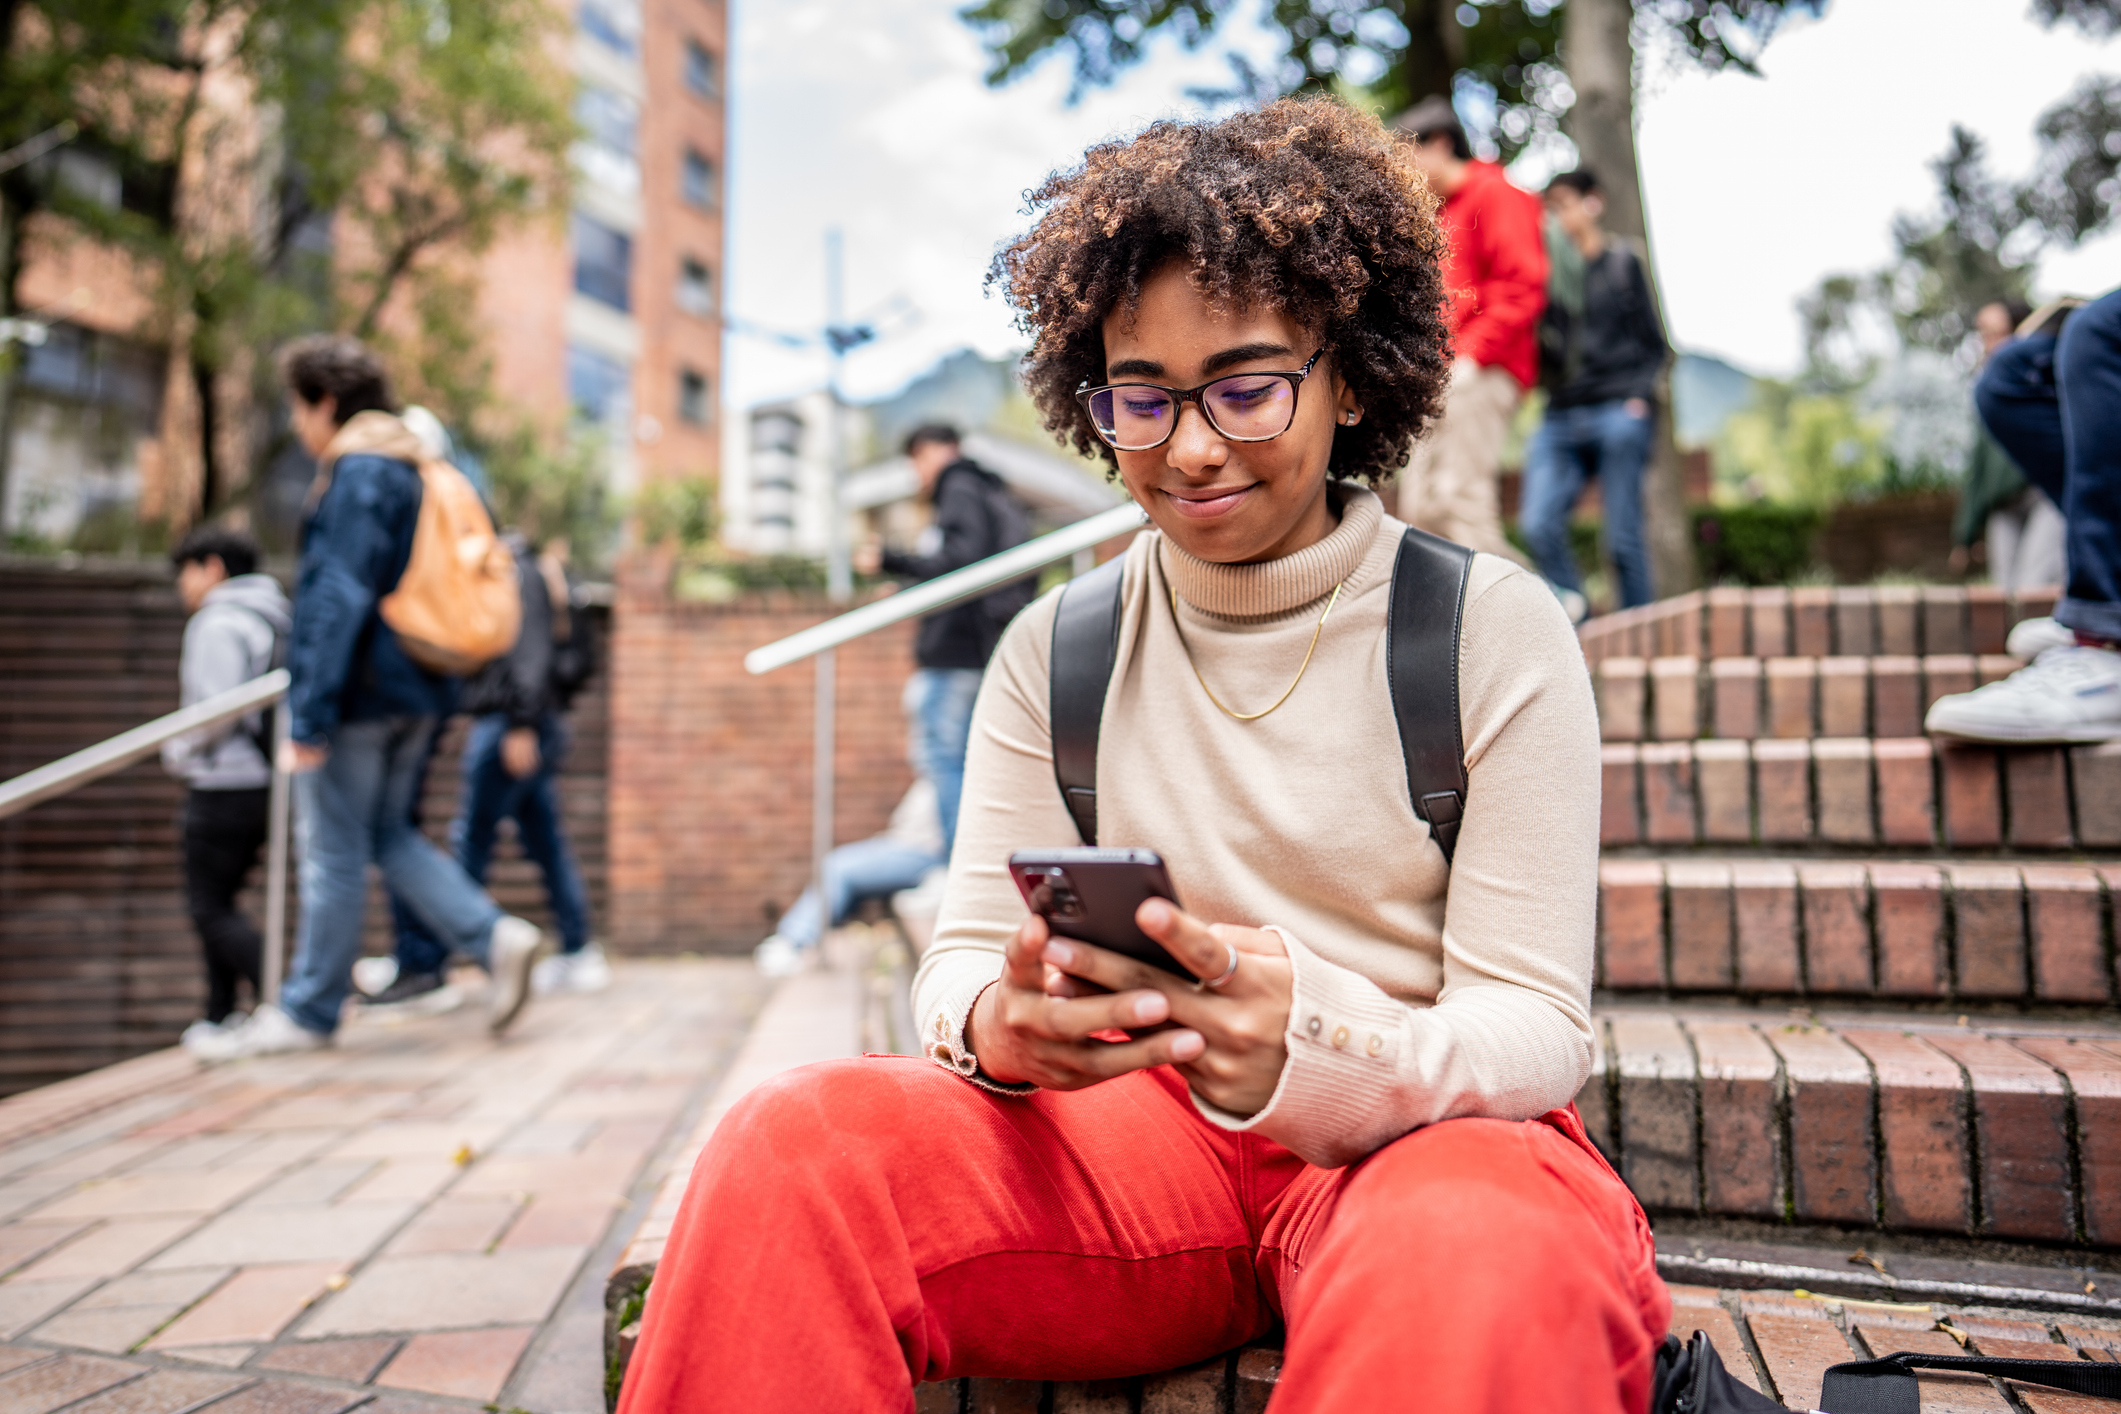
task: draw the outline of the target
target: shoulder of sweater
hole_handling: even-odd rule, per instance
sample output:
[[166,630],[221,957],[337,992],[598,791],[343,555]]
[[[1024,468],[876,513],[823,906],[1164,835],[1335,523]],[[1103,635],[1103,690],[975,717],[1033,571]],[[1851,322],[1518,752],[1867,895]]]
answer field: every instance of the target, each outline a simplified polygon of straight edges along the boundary
[[1574,632],[1557,597],[1542,578],[1506,558],[1484,552],[1475,554],[1468,576],[1465,597],[1466,626],[1492,630],[1507,624],[1537,625],[1543,629],[1558,627],[1573,638]]

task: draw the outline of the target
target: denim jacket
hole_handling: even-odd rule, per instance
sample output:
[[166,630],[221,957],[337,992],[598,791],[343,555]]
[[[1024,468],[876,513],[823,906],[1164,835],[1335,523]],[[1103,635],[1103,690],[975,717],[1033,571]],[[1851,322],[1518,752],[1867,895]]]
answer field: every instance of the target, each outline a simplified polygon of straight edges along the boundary
[[372,450],[342,450],[304,524],[287,661],[291,674],[291,734],[298,743],[324,743],[340,722],[395,716],[444,715],[454,708],[455,680],[427,672],[412,661],[378,614],[378,602],[395,588],[409,561],[422,493],[414,448],[401,444],[380,425],[386,421],[403,433],[402,424],[382,414],[361,414]]

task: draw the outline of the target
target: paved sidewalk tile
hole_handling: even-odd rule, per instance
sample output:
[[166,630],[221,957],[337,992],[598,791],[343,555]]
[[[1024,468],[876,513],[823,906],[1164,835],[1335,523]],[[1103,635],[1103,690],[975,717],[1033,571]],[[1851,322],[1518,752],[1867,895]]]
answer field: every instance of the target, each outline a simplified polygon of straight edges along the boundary
[[39,1209],[39,1217],[126,1217],[212,1213],[238,1199],[275,1176],[271,1169],[241,1166],[190,1173],[128,1175],[90,1183]]
[[0,1339],[12,1339],[60,1309],[94,1283],[94,1278],[77,1277],[40,1281],[15,1280],[0,1284]]
[[515,1196],[444,1197],[426,1207],[392,1239],[385,1250],[392,1255],[450,1252],[484,1252],[514,1220],[523,1206]]
[[211,1414],[340,1414],[358,1405],[369,1411],[367,1390],[342,1390],[278,1380],[256,1383],[211,1406]]
[[65,1414],[186,1414],[217,1396],[249,1384],[251,1376],[204,1371],[157,1369],[136,1380],[115,1386],[81,1403],[68,1406]]
[[620,1212],[620,1204],[609,1201],[572,1202],[542,1199],[535,1201],[515,1222],[500,1241],[500,1249],[576,1246],[593,1246],[601,1240]]
[[60,1355],[57,1359],[27,1366],[0,1377],[0,1409],[23,1414],[40,1414],[137,1376],[141,1372],[138,1366],[95,1356]]
[[367,1382],[387,1359],[396,1352],[402,1342],[395,1336],[371,1337],[283,1343],[255,1356],[250,1363],[253,1368],[311,1375],[358,1384]]
[[48,1343],[117,1354],[133,1349],[231,1275],[226,1268],[126,1276],[101,1286],[30,1332],[33,1339]]
[[377,1384],[415,1391],[489,1401],[497,1396],[536,1330],[532,1326],[415,1335],[376,1378]]
[[67,1277],[105,1277],[129,1270],[142,1259],[159,1250],[197,1224],[197,1218],[173,1218],[117,1220],[108,1222],[53,1252],[16,1275],[20,1281]]
[[340,1267],[337,1263],[313,1262],[245,1268],[173,1323],[150,1344],[156,1349],[270,1340],[321,1293]]
[[411,1203],[349,1203],[333,1205],[253,1208],[246,1203],[231,1210],[149,1262],[155,1270],[194,1266],[320,1261],[353,1262],[373,1251],[416,1210]]
[[20,1222],[0,1226],[0,1276],[4,1276],[41,1256],[86,1230],[89,1224],[86,1220],[55,1222]]
[[587,1253],[580,1247],[523,1249],[490,1254],[460,1253],[381,1257],[371,1262],[301,1327],[304,1337],[411,1330],[436,1330],[543,1321]]
[[[268,1058],[209,1070],[172,1053],[143,1094],[126,1066],[10,1100],[0,1112],[0,1338],[36,1343],[0,1349],[0,1414],[256,1414],[443,1414],[502,1396],[534,1414],[587,1414],[601,1406],[601,1271],[586,1267],[683,1116],[714,1094],[768,990],[745,960],[624,962],[609,993],[540,1001],[498,1046],[474,1010],[386,1026],[354,1014],[331,1053]],[[540,1352],[535,1369],[511,1373],[530,1349]]]

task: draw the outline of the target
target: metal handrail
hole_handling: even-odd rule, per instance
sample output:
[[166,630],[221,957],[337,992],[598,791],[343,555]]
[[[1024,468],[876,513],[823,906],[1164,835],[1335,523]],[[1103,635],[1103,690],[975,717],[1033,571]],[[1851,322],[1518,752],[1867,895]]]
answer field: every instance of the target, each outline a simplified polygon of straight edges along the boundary
[[149,755],[174,738],[250,714],[282,698],[288,690],[290,677],[286,669],[276,669],[258,678],[127,731],[0,784],[0,818],[4,818],[117,771]]
[[[286,669],[276,669],[239,686],[129,730],[0,784],[0,818],[5,818],[118,771],[151,754],[173,739],[242,717],[285,698],[292,678]],[[276,713],[269,796],[265,942],[259,990],[261,1001],[277,1001],[283,970],[289,844],[290,780],[282,766],[288,734],[288,713]]]
[[753,676],[767,673],[887,627],[974,598],[1141,527],[1147,519],[1136,504],[1129,502],[1029,541],[991,557],[872,602],[749,652],[743,664]]

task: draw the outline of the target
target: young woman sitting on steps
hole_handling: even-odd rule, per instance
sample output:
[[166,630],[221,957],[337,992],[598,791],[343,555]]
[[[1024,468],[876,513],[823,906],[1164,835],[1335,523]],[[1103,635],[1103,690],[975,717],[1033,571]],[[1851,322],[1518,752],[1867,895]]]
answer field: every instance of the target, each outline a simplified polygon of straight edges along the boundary
[[928,1056],[827,1062],[781,1075],[733,1108],[701,1158],[651,1292],[621,1411],[724,1409],[909,1411],[913,1383],[968,1374],[1046,1379],[1114,1378],[1193,1363],[1286,1323],[1277,1411],[1642,1411],[1670,1310],[1641,1210],[1587,1141],[1570,1102],[1589,1072],[1600,756],[1590,685],[1567,619],[1541,580],[1498,558],[1476,557],[1465,592],[1458,677],[1468,801],[1450,864],[1411,805],[1387,680],[1386,611],[1401,526],[1369,487],[1398,469],[1449,378],[1433,197],[1376,122],[1329,101],[1286,101],[1215,123],[1159,125],[1099,149],[1037,192],[1038,223],[999,257],[996,273],[1034,342],[1024,375],[1052,430],[1107,456],[1154,524],[1129,549],[1097,767],[1099,843],[1159,851],[1186,906],[1144,904],[1139,923],[1211,988],[1060,938],[1027,916],[1004,866],[1011,851],[1081,842],[1053,778],[1048,669],[1056,596],[1037,601],[1008,630],[980,692],[944,912],[913,989]]

